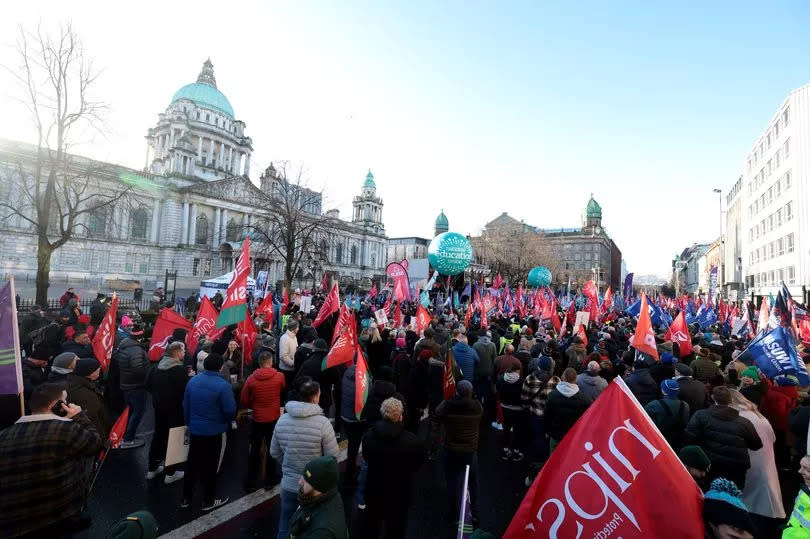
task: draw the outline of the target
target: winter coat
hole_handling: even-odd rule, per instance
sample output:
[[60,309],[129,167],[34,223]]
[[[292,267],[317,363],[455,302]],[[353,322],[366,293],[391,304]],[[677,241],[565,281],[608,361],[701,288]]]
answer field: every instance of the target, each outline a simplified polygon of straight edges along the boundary
[[220,434],[227,431],[236,413],[236,405],[231,384],[223,379],[220,373],[206,370],[189,380],[185,389],[183,407],[185,423],[189,428],[189,432],[193,435],[203,435],[208,436]]
[[279,370],[284,371],[294,371],[294,358],[298,346],[297,342],[296,335],[290,331],[286,331],[281,337],[279,343]]
[[290,520],[291,537],[295,539],[349,539],[344,507],[341,496],[337,489],[333,489],[316,500],[299,505]]
[[647,413],[672,447],[677,450],[681,447],[681,443],[683,432],[687,425],[690,417],[689,406],[682,400],[665,397],[660,399],[654,400],[647,404],[644,408]]
[[745,488],[743,490],[742,500],[751,513],[771,518],[784,519],[785,514],[778,474],[775,462],[774,445],[776,438],[773,429],[766,418],[752,411],[746,410],[740,412],[740,417],[749,420],[754,427],[763,444],[760,450],[749,450],[749,456],[751,465],[746,474]]
[[723,374],[715,362],[708,358],[699,356],[698,358],[693,361],[690,366],[693,370],[693,377],[701,382],[708,383],[716,374]]
[[403,422],[393,423],[384,419],[375,422],[365,435],[362,442],[364,460],[368,463],[368,470],[365,494],[366,498],[380,500],[380,503],[390,504],[407,508],[410,504],[412,484],[416,473],[425,461],[425,444],[416,435],[404,429]]
[[311,343],[305,343],[297,348],[294,357],[294,369],[297,376],[301,369],[304,364],[313,352],[313,347]]
[[444,370],[445,366],[442,360],[432,358],[428,360],[427,367],[428,385],[427,383],[428,393],[428,400],[429,410],[434,411],[444,400]]
[[513,410],[523,410],[524,406],[521,398],[521,394],[523,385],[523,379],[518,372],[513,371],[497,376],[496,385],[501,404],[505,408]]
[[795,500],[794,507],[786,527],[783,532],[782,539],[806,539],[810,534],[810,487],[804,484],[802,484]]
[[477,378],[485,380],[490,380],[494,377],[495,364],[495,360],[497,356],[497,352],[495,344],[491,341],[489,337],[484,336],[478,338],[473,347],[479,358],[476,373]]
[[628,378],[626,382],[631,391],[638,400],[643,407],[650,402],[658,398],[660,394],[659,386],[653,378],[648,368],[641,368],[635,370]]
[[577,385],[561,381],[549,394],[544,415],[546,432],[555,440],[560,441],[576,422],[585,412],[590,404],[586,397],[582,395]]
[[371,424],[381,418],[380,407],[383,401],[391,397],[398,398],[405,406],[406,404],[404,397],[396,391],[396,386],[391,382],[383,380],[373,380],[368,396],[361,415],[361,419]]
[[86,414],[82,412],[72,419],[62,418],[50,413],[23,416],[13,425],[0,432],[0,536],[5,538],[30,533],[79,513],[86,502],[86,491],[89,479],[86,473],[87,459],[97,456],[104,444],[101,437]]
[[406,392],[402,394],[407,398],[409,408],[414,409],[422,409],[427,408],[430,400],[430,389],[429,366],[428,361],[424,360],[417,360],[410,366],[406,388]]
[[706,385],[690,377],[681,377],[676,379],[679,385],[679,390],[678,397],[689,405],[690,414],[693,415],[699,410],[706,409],[709,405],[708,393]]
[[592,374],[588,371],[578,374],[576,382],[579,387],[582,394],[586,398],[591,402],[595,401],[596,399],[607,386],[608,384],[606,380],[597,374],[596,375]]
[[673,364],[667,364],[658,362],[649,367],[649,371],[657,386],[660,387],[660,385],[664,380],[673,378],[675,375],[675,369]]
[[509,371],[512,366],[517,366],[521,374],[523,373],[523,365],[520,360],[512,355],[503,355],[497,357],[495,363],[495,376],[499,375]]
[[351,365],[345,371],[341,380],[342,399],[340,405],[340,415],[345,420],[350,420],[358,421],[355,411],[355,398],[356,390],[355,375],[356,369],[355,365]]
[[388,357],[385,352],[385,341],[382,340],[375,342],[368,341],[365,346],[367,354],[368,363],[368,367],[373,376],[377,374],[381,366],[385,365]]
[[156,417],[161,416],[165,418],[166,423],[170,428],[184,425],[183,404],[186,386],[190,380],[184,363],[164,355],[157,365],[151,368],[147,377],[146,386],[151,394]]
[[112,424],[101,392],[94,383],[85,377],[72,374],[67,375],[67,389],[69,402],[79,405],[91,421],[101,437],[106,439]]
[[435,410],[435,418],[444,425],[445,435],[444,445],[447,450],[460,453],[477,453],[478,446],[480,422],[483,411],[481,404],[478,400],[456,396],[452,399],[441,402]]
[[91,345],[81,345],[72,340],[62,343],[61,351],[62,353],[69,352],[76,354],[80,358],[95,358],[93,350]]
[[280,398],[281,392],[285,387],[285,378],[283,374],[271,367],[264,367],[256,370],[246,381],[241,391],[240,399],[242,406],[253,409],[253,421],[263,423],[279,420],[281,403]]
[[49,369],[47,367],[43,368],[33,365],[26,359],[22,359],[22,372],[24,388],[24,396],[27,402],[34,388],[46,382],[48,378]]
[[475,373],[477,365],[480,360],[476,351],[465,342],[459,342],[452,348],[453,352],[453,356],[457,364],[462,371],[463,379],[472,382],[475,380]]
[[580,372],[585,366],[587,353],[585,345],[581,343],[575,343],[568,347],[566,353],[568,360],[568,367],[572,368],[578,372]]
[[296,401],[287,401],[285,408],[285,412],[277,422],[271,442],[270,453],[274,458],[281,461],[283,476],[281,483],[281,489],[291,492],[297,492],[299,488],[298,483],[305,465],[313,459],[325,455],[338,458],[339,449],[331,423],[323,414],[322,408],[318,404]]
[[790,411],[788,415],[788,428],[795,438],[794,447],[799,454],[803,454],[806,452],[808,429],[810,422],[810,406],[804,405]]
[[524,405],[529,407],[529,412],[538,417],[543,417],[547,401],[548,395],[553,388],[550,382],[551,377],[550,372],[537,369],[526,377],[523,383],[521,394],[521,399]]
[[118,364],[120,380],[120,388],[123,390],[131,390],[145,387],[146,370],[150,367],[150,362],[146,350],[135,340],[131,338],[126,338],[121,343],[117,350],[113,353],[113,358]]
[[774,430],[783,432],[787,431],[788,425],[788,413],[798,405],[798,391],[796,386],[785,386],[771,385],[760,401],[760,411],[770,422]]
[[395,355],[392,359],[392,366],[394,374],[394,382],[398,391],[407,398],[409,397],[410,389],[409,381],[411,366],[411,361],[409,356],[405,350],[394,351]]
[[759,450],[762,446],[762,441],[750,421],[741,417],[738,411],[730,407],[714,405],[707,409],[697,411],[688,423],[685,435],[685,442],[694,443],[702,447],[713,464],[725,467],[734,467],[741,470],[747,470],[750,465],[748,450]]
[[91,304],[89,312],[92,325],[97,327],[101,322],[103,318],[106,313],[109,306],[104,302],[96,298]]

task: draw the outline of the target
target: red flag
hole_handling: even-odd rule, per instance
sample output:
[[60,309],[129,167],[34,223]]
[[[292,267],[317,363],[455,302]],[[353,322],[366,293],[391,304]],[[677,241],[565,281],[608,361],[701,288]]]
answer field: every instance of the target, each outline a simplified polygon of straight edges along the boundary
[[567,313],[564,313],[561,328],[559,332],[558,340],[563,338],[565,335],[567,331],[568,320],[568,316]]
[[192,328],[188,333],[185,340],[186,348],[189,354],[193,354],[197,347],[201,338],[209,335],[215,327],[217,315],[217,311],[210,300],[207,296],[203,296],[197,316]]
[[594,284],[593,280],[589,280],[583,287],[583,294],[590,299],[594,299],[598,303],[598,291],[595,284]]
[[471,302],[468,302],[468,304],[465,313],[465,320],[464,322],[465,328],[469,328],[472,317],[473,310]]
[[337,282],[332,287],[312,324],[313,327],[317,328],[332,314],[339,311],[340,307],[340,303]]
[[356,363],[355,374],[355,415],[359,420],[368,397],[369,390],[371,383],[371,377],[368,370],[366,361],[359,344],[356,341],[355,346]]
[[551,319],[552,325],[555,331],[560,335],[561,328],[561,324],[559,315],[557,309],[556,298],[552,299],[551,315]]
[[692,352],[691,336],[687,325],[685,321],[684,311],[681,311],[670,326],[666,334],[665,339],[674,343],[678,343],[679,347],[680,357],[684,357]]
[[274,317],[273,298],[273,294],[269,291],[262,300],[260,304],[257,308],[255,312],[256,315],[261,315],[266,322],[272,327]]
[[192,328],[192,323],[170,308],[163,308],[160,312],[154,327],[148,353],[150,360],[154,362],[159,360],[168,345],[168,341],[175,329],[180,328],[190,331]]
[[701,491],[678,458],[622,380],[616,378],[566,435],[541,470],[523,500],[504,535],[504,539],[619,537],[634,539],[663,537],[704,538]]
[[587,335],[585,329],[585,325],[581,323],[578,327],[577,332],[578,337],[582,340],[583,344],[587,347],[588,343]]
[[109,443],[109,447],[113,449],[118,448],[123,440],[123,437],[125,433],[128,422],[130,411],[130,407],[126,406],[124,410],[113,425],[109,433],[108,439]]
[[373,282],[372,285],[371,289],[369,290],[368,297],[370,299],[372,299],[376,297],[378,293],[376,282]]
[[482,329],[488,329],[488,322],[486,306],[484,301],[479,301],[480,309],[480,325]]
[[500,273],[498,273],[493,281],[492,285],[492,289],[493,288],[497,290],[503,284],[503,280]]
[[252,358],[255,342],[257,338],[257,331],[254,324],[250,318],[246,318],[237,325],[237,337],[242,345],[242,351],[243,365],[250,365],[252,362]]
[[290,304],[288,288],[284,287],[283,290],[281,310],[280,312],[282,316],[286,313],[288,305]]
[[95,332],[92,342],[92,346],[96,359],[99,361],[102,371],[106,371],[110,361],[115,339],[118,297],[114,294],[109,308]]
[[347,363],[351,363],[355,357],[355,352],[358,341],[356,333],[356,321],[353,313],[350,313],[346,320],[346,324],[341,328],[341,332],[322,362],[322,371],[337,365]]
[[216,323],[216,328],[226,327],[230,325],[237,324],[247,317],[247,279],[250,272],[250,255],[249,251],[250,243],[250,238],[246,237],[244,242],[228,287],[225,300],[223,304]]
[[603,301],[600,307],[600,314],[604,315],[608,313],[612,309],[613,305],[612,288],[609,286],[606,291],[604,296]]
[[324,272],[323,275],[321,285],[321,290],[325,292],[328,288],[329,281],[327,272]]
[[348,321],[349,319],[350,311],[348,307],[344,304],[341,305],[338,318],[336,322],[335,327],[333,331],[333,336],[331,341],[330,346],[333,345]]
[[639,317],[635,333],[630,344],[639,351],[647,354],[658,360],[658,353],[648,307],[646,294],[642,293],[641,303]]
[[575,322],[576,318],[576,301],[572,300],[569,306],[567,313],[567,317],[568,323],[572,324]]
[[401,310],[400,302],[397,302],[396,307],[395,305],[393,320],[396,328],[400,328],[404,326],[404,317]]
[[453,366],[454,362],[452,350],[448,350],[447,356],[445,360],[443,377],[444,395],[445,400],[453,398],[455,396],[456,388],[456,382],[453,370]]
[[416,321],[417,333],[421,335],[424,330],[428,327],[431,320],[430,314],[427,310],[423,305],[419,304],[417,308],[416,316],[415,317]]

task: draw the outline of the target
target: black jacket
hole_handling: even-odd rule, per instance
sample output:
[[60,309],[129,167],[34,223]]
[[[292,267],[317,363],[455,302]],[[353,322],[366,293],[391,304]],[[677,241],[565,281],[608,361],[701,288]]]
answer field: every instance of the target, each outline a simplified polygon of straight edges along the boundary
[[741,470],[747,470],[750,466],[748,450],[757,450],[762,448],[763,444],[752,423],[747,419],[740,417],[739,412],[731,407],[714,405],[707,409],[700,410],[693,415],[686,428],[685,437],[687,443],[694,443],[702,447],[713,464],[728,467],[737,467]]
[[185,389],[189,379],[186,368],[182,362],[175,364],[163,358],[158,364],[150,368],[145,385],[152,395],[152,399],[156,417],[161,417],[165,419],[169,427],[181,426],[184,424],[183,403]]
[[689,377],[682,377],[677,380],[679,385],[679,389],[678,398],[689,404],[690,415],[694,415],[699,410],[705,409],[709,405],[708,398],[708,392],[704,383]]
[[675,375],[674,365],[658,362],[648,368],[658,388],[664,380],[673,378]]
[[509,382],[505,379],[506,373],[504,373],[497,376],[496,385],[500,401],[502,405],[522,407],[523,405],[521,398],[522,389],[524,378],[518,375],[517,380],[513,382]]
[[80,358],[94,358],[94,354],[91,345],[81,345],[72,340],[64,343],[61,348],[61,353],[70,352],[76,354]]
[[634,371],[626,381],[627,385],[643,407],[650,402],[657,399],[660,395],[659,385],[655,381],[651,373],[649,368],[641,368]]
[[810,423],[810,406],[806,405],[802,405],[792,410],[788,414],[788,428],[794,435],[796,439],[794,446],[799,452],[804,452],[807,444],[808,426]]
[[403,423],[393,423],[379,419],[366,433],[363,440],[363,458],[368,464],[368,471],[366,487],[366,498],[369,502],[373,500],[381,504],[392,504],[400,507],[406,512],[410,502],[411,488],[413,477],[425,460],[425,447],[423,442],[414,434],[404,429]]
[[73,374],[67,374],[67,383],[68,401],[75,404],[79,405],[93,423],[100,436],[106,439],[112,424],[101,392],[94,383],[84,377]]
[[568,397],[560,392],[559,384],[549,394],[544,412],[545,428],[550,437],[558,441],[562,439],[567,432],[571,429],[576,422],[586,411],[590,403],[584,395],[579,391]]
[[380,407],[383,401],[390,397],[398,398],[406,406],[406,401],[402,395],[396,391],[396,386],[391,382],[383,380],[374,380],[370,389],[368,397],[361,414],[361,419],[371,423],[381,419]]
[[22,359],[22,372],[24,388],[24,396],[27,402],[34,388],[47,381],[48,377],[49,368],[41,368],[30,364],[27,359]]
[[471,398],[462,398],[457,396],[452,399],[444,401],[436,408],[435,417],[444,425],[445,433],[445,446],[447,450],[460,453],[477,453],[480,430],[480,424],[483,408],[478,400]]
[[120,345],[113,355],[113,360],[118,363],[120,382],[120,388],[123,390],[131,390],[145,387],[145,379],[150,362],[146,351],[135,339],[127,338],[122,341]]

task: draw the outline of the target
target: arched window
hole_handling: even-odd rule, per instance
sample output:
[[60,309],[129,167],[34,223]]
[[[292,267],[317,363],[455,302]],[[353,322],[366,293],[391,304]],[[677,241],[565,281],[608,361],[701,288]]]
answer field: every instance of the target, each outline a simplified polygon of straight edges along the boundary
[[88,232],[90,236],[97,237],[105,236],[107,216],[107,207],[100,207],[94,209],[89,212],[88,225]]
[[353,265],[357,264],[357,247],[356,245],[352,245],[350,251],[350,263]]
[[131,217],[131,235],[133,239],[145,240],[147,236],[147,232],[149,216],[147,211],[143,208],[139,208],[134,210]]
[[234,218],[230,218],[226,226],[226,241],[231,242],[235,242],[239,240],[240,227]]
[[339,264],[343,263],[343,246],[340,242],[336,245],[335,256],[335,262]]
[[328,262],[329,260],[329,254],[327,241],[323,238],[320,243],[320,250],[319,254],[321,259],[324,261]]
[[203,245],[207,244],[208,236],[208,221],[206,215],[201,215],[197,217],[196,224],[196,232],[195,243],[199,245]]

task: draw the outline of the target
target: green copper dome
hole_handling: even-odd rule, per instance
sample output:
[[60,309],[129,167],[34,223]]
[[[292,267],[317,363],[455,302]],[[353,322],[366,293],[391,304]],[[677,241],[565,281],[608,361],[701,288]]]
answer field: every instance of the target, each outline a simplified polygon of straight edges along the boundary
[[602,218],[602,213],[601,206],[597,203],[591,193],[591,197],[587,204],[586,209],[586,217],[591,218]]
[[438,217],[436,218],[435,223],[435,227],[438,228],[444,228],[445,230],[449,228],[449,222],[446,216],[442,210]]
[[210,59],[205,62],[196,82],[184,86],[175,93],[171,101],[171,104],[183,99],[189,100],[203,107],[210,108],[226,115],[231,119],[235,119],[234,111],[229,101],[222,92],[217,89],[212,66]]
[[364,182],[363,187],[363,188],[368,189],[376,189],[376,185],[375,182],[374,177],[371,171],[369,170]]

